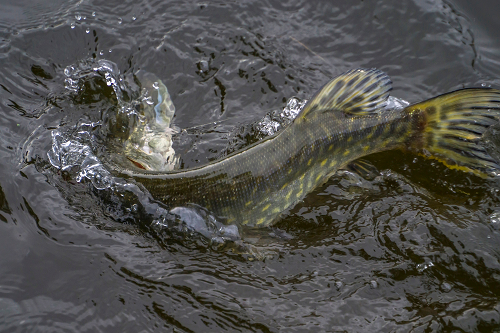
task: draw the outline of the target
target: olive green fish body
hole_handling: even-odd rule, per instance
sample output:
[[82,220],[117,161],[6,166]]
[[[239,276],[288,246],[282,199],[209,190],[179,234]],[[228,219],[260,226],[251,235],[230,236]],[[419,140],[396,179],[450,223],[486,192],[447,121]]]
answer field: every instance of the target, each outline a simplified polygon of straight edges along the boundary
[[[323,183],[335,172],[357,158],[380,151],[401,148],[429,149],[434,157],[450,166],[454,163],[465,171],[474,171],[499,167],[474,141],[480,138],[485,129],[493,123],[498,115],[500,100],[500,92],[492,89],[474,89],[447,94],[400,110],[383,110],[391,85],[389,78],[381,71],[359,69],[350,71],[330,81],[307,104],[292,124],[276,135],[220,160],[198,168],[168,173],[141,170],[125,171],[148,189],[154,197],[171,207],[195,204],[204,207],[226,222],[260,226],[272,224],[282,212],[296,204],[308,193]],[[474,97],[479,92],[481,97]]]

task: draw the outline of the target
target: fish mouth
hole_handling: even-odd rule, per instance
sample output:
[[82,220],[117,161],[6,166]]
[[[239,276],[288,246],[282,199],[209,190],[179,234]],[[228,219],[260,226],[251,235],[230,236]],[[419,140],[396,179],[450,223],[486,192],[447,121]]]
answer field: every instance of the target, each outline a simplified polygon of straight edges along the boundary
[[172,135],[177,132],[171,128],[155,128],[151,129],[148,125],[143,128],[136,129],[124,145],[124,154],[135,166],[145,170],[156,171],[171,171],[178,167],[179,162],[179,158],[172,147]]
[[148,170],[144,165],[131,159],[132,158],[127,157],[128,160],[132,163],[138,168],[145,170]]

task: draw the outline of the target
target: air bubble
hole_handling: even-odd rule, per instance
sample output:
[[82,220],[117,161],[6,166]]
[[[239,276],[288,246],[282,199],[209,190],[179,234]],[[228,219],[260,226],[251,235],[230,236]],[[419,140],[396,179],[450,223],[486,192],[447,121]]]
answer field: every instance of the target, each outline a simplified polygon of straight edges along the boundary
[[81,15],[77,13],[75,16],[76,20],[80,21],[82,18],[82,16]]

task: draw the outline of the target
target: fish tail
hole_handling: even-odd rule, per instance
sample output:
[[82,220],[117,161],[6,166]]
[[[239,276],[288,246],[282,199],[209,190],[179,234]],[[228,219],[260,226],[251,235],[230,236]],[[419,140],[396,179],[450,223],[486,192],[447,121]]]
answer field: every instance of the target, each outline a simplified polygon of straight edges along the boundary
[[426,157],[438,160],[450,168],[473,173],[484,178],[493,171],[500,171],[500,165],[490,155],[481,143],[481,139],[486,130],[492,125],[497,123],[500,115],[500,91],[488,88],[469,88],[447,93],[417,104],[408,106],[405,111],[419,119],[416,123],[420,130],[419,138],[410,143],[411,147],[421,149]]

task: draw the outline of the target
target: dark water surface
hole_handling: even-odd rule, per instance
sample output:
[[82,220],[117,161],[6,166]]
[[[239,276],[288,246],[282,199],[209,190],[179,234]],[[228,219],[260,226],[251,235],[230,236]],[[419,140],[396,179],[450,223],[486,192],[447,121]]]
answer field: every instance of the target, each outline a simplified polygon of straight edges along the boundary
[[[103,59],[116,64],[121,76],[129,79],[140,69],[156,75],[167,85],[177,110],[174,124],[182,129],[207,124],[176,143],[185,168],[200,165],[221,156],[233,144],[235,129],[257,122],[270,112],[282,109],[292,95],[306,100],[330,78],[354,67],[375,67],[387,72],[393,80],[393,95],[413,103],[463,86],[500,86],[500,42],[498,38],[500,5],[497,1],[435,0],[332,1],[107,1],[0,0],[0,293],[0,332],[199,332],[212,331],[307,332],[311,331],[384,332],[500,332],[500,181],[449,170],[435,162],[408,153],[388,152],[368,157],[380,174],[372,180],[344,172],[335,176],[284,216],[275,227],[292,237],[270,237],[271,228],[254,232],[257,246],[276,254],[260,262],[224,249],[214,250],[207,244],[187,237],[157,236],[142,220],[125,217],[120,200],[104,198],[93,186],[51,166],[46,155],[51,148],[51,130],[72,128],[81,120],[98,121],[105,112],[116,107],[116,96],[101,77],[87,81],[79,94],[66,89],[64,68]],[[239,144],[251,135],[250,131],[239,135]]]

